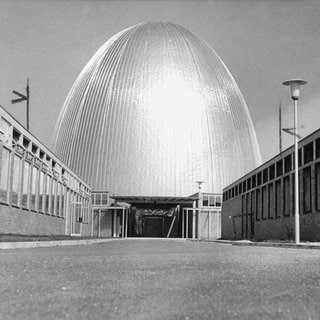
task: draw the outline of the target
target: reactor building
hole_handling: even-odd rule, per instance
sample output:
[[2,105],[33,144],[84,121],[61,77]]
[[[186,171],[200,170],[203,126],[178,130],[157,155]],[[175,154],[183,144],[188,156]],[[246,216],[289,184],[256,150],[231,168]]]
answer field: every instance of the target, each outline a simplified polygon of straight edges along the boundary
[[208,44],[184,28],[175,24],[166,22],[153,22],[133,26],[117,34],[110,39],[97,51],[78,76],[65,101],[56,125],[54,139],[54,151],[57,156],[95,190],[109,190],[121,195],[154,196],[186,196],[196,192],[196,181],[205,181],[204,188],[206,192],[221,193],[223,188],[253,169],[262,162],[254,128],[244,99],[233,77],[220,58]]

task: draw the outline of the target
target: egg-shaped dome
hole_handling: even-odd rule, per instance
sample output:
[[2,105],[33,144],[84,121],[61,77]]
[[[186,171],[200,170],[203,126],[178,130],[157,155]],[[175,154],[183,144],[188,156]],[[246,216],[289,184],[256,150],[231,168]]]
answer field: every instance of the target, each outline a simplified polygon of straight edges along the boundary
[[258,165],[261,161],[256,135],[245,102],[239,89],[232,76],[216,53],[203,41],[184,28],[172,23],[154,22],[133,26],[119,33],[106,42],[96,53],[81,72],[70,91],[62,109],[56,125],[54,141],[54,152],[95,190],[108,190],[123,195],[159,195],[182,196],[190,195],[197,190],[196,181],[201,180],[205,182],[204,192],[221,192],[222,188]]

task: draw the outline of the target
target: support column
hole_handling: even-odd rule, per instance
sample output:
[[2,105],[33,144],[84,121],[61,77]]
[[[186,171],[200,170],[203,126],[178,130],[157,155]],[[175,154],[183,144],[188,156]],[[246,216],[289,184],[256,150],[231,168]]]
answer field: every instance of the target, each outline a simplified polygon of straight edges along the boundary
[[189,209],[187,209],[186,212],[186,236],[187,240],[189,236],[189,218],[188,217]]
[[125,232],[125,236],[127,239],[128,235],[128,209],[126,209],[125,212],[126,217]]
[[208,229],[209,227],[208,232],[208,238],[211,239],[211,228],[212,230],[211,223],[211,212],[209,209],[208,214]]
[[185,229],[184,220],[185,220],[184,217],[185,211],[183,207],[182,212],[182,238],[184,238],[184,227]]
[[196,214],[195,205],[194,205],[192,217],[192,239],[195,239],[196,237]]
[[100,223],[101,217],[101,208],[99,208],[98,215],[98,237],[100,237],[101,233],[101,221]]

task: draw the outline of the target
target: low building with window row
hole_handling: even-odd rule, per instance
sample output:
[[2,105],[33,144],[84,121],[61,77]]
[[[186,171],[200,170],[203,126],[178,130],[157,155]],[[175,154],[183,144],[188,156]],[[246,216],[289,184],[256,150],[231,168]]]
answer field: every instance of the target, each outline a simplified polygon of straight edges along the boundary
[[91,217],[90,202],[91,188],[61,161],[44,145],[29,132],[0,105],[0,212],[1,217],[0,234],[53,235],[91,235]]
[[[294,145],[228,186],[223,191],[222,220],[222,239],[278,239],[289,240],[294,239],[294,204]],[[300,232],[302,241],[320,241],[320,128],[299,142],[298,156],[299,168]]]

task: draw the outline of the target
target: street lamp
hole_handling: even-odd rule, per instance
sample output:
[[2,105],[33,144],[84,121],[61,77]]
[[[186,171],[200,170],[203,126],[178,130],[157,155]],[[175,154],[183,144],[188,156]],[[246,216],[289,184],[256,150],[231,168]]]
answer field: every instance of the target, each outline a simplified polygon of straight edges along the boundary
[[202,183],[203,185],[204,181],[196,181],[196,182],[198,185],[199,190],[198,197],[199,198],[198,207],[202,207],[203,206],[202,191],[201,193]]
[[298,127],[297,102],[300,96],[300,86],[308,83],[304,80],[298,79],[292,79],[287,81],[283,82],[283,85],[290,86],[291,96],[294,102],[294,137],[295,153],[295,157],[294,161],[295,165],[295,173],[294,171],[295,177],[295,242],[296,244],[300,243],[300,233],[299,210],[299,188],[298,153],[298,131],[297,133]]

